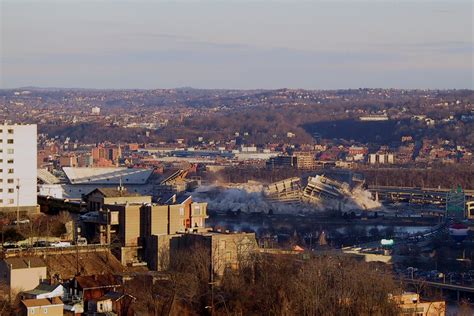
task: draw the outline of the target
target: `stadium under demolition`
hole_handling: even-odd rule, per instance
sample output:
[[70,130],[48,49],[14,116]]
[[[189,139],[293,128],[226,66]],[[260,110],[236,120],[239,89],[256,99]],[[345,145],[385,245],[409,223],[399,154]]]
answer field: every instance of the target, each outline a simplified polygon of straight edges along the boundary
[[259,182],[253,181],[243,184],[224,184],[200,187],[193,193],[193,197],[199,201],[207,202],[210,210],[224,212],[229,211],[254,212],[297,213],[336,210],[343,212],[358,210],[382,210],[382,204],[374,200],[371,193],[364,188],[364,179],[362,175],[349,172],[344,173],[325,174],[316,174],[300,177],[294,177],[265,185]]

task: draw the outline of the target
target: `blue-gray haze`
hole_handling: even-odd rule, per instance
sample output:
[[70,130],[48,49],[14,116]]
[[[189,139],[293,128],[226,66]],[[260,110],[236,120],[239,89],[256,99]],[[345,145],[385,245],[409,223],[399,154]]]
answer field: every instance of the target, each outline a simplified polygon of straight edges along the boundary
[[167,88],[189,86],[199,88],[297,88],[320,89],[374,87],[413,88],[473,88],[473,2],[469,0],[430,1],[426,0],[398,1],[377,0],[365,1],[351,0],[337,1],[263,1],[226,0],[216,1],[147,1],[1,0],[1,66],[0,89],[24,86],[96,88]]

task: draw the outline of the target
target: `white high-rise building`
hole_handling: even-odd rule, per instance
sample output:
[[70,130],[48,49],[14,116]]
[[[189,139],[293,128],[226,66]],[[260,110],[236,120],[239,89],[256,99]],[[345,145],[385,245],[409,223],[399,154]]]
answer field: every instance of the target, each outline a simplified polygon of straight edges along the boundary
[[14,125],[0,124],[0,211],[15,211],[19,207],[20,211],[35,212],[37,209],[37,125]]

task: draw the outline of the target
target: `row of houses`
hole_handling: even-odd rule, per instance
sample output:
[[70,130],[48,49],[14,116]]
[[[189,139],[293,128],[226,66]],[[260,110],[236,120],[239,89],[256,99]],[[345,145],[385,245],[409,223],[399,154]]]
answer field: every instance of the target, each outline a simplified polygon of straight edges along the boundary
[[17,297],[20,301],[18,313],[25,316],[47,315],[51,316],[70,315],[102,315],[108,313],[108,315],[131,315],[130,305],[137,298],[125,292],[120,277],[108,274],[85,276],[79,275],[67,280],[55,280],[49,277],[46,264],[40,257],[23,257],[21,258],[6,258],[0,262],[1,283],[7,285],[9,298],[13,302]]

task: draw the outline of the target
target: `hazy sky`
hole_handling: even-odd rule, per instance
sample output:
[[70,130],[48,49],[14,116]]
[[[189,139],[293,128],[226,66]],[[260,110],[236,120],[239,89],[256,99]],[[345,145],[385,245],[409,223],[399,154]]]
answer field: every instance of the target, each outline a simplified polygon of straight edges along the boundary
[[218,1],[146,1],[0,0],[1,40],[0,88],[27,86],[95,88],[168,88],[189,86],[197,88],[297,88],[320,89],[374,87],[415,88],[473,88],[473,2],[469,0],[430,1],[426,0],[399,1],[361,1],[357,0],[335,1],[263,1],[224,0]]

